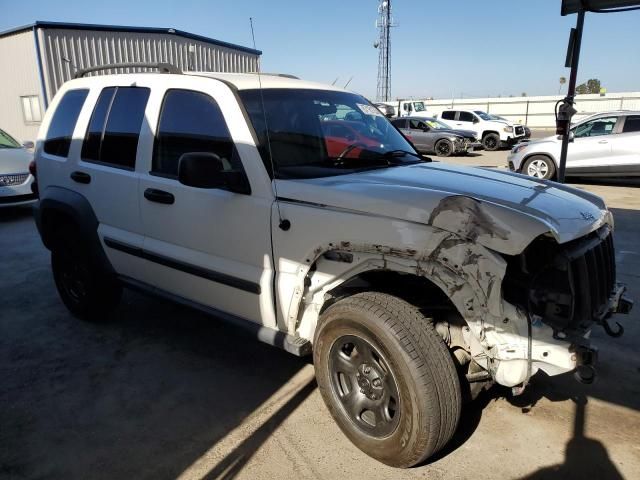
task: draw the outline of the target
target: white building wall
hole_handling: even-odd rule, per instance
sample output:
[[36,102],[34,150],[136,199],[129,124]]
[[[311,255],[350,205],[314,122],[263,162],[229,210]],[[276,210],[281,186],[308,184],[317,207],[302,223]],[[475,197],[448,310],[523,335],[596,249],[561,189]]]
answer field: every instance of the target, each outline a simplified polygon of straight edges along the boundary
[[[533,128],[555,128],[555,115],[554,111],[556,102],[564,98],[563,94],[558,96],[544,96],[497,98],[453,99],[425,100],[425,105],[429,114],[440,114],[443,110],[457,108],[471,110],[480,110],[504,117],[513,122],[527,125]],[[640,110],[640,92],[621,92],[617,93],[607,93],[604,97],[598,94],[580,95],[576,96],[576,108],[578,112],[574,118],[574,121],[591,114],[611,110]]]
[[27,121],[23,113],[21,96],[37,96],[40,109],[44,113],[44,103],[41,93],[41,87],[37,64],[37,59],[33,32],[32,29],[4,36],[0,40],[0,109],[0,127],[21,142],[29,140],[33,141],[36,137],[40,122]]
[[[167,33],[152,33],[42,28],[38,30],[45,74],[45,80],[48,97],[52,98],[63,83],[72,78],[75,70],[110,63],[143,62],[168,62],[183,70],[234,72],[255,72],[258,67],[258,58],[256,54]],[[131,68],[98,72],[89,75],[98,75],[108,73],[139,72],[153,69],[135,69]]]

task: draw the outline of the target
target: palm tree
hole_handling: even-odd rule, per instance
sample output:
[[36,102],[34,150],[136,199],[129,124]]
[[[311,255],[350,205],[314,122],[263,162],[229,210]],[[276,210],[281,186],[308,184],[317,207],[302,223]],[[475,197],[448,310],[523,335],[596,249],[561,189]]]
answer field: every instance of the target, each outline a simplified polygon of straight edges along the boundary
[[560,94],[562,87],[566,82],[566,78],[563,76],[562,75],[559,79],[560,87],[559,86],[559,91],[558,93]]

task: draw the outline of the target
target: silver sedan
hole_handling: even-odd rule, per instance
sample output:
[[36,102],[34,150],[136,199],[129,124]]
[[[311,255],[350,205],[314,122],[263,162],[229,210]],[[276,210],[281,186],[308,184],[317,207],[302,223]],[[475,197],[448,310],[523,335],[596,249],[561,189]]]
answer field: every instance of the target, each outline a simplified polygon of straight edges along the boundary
[[33,158],[33,154],[26,149],[33,146],[32,142],[28,142],[22,145],[7,133],[0,129],[0,207],[13,206],[28,204],[36,201],[36,195],[32,192],[31,185],[34,179],[29,170],[29,165]]

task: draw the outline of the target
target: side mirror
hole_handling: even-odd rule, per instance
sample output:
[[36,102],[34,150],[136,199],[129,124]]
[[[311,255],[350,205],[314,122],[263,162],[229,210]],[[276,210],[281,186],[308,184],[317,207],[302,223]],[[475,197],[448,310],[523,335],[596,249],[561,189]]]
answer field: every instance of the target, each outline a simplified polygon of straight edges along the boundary
[[479,120],[476,116],[475,118],[474,116],[473,121],[474,124],[479,123]]
[[427,132],[430,131],[430,127],[425,125],[423,128],[423,132]]
[[26,141],[21,145],[26,149],[33,149],[35,145],[33,141]]
[[225,170],[223,161],[218,155],[208,152],[190,152],[182,155],[179,160],[178,171],[178,178],[179,182],[185,185],[197,188],[212,189],[216,188],[225,189],[236,193],[251,194],[250,186],[243,172],[229,170]]

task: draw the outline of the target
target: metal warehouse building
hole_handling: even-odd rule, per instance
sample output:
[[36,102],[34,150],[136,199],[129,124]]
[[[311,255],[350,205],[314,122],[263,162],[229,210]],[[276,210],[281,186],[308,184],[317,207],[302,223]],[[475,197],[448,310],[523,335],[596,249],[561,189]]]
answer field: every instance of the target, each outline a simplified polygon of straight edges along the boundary
[[[234,72],[257,72],[260,51],[189,33],[169,28],[153,28],[46,22],[37,21],[33,24],[13,29],[0,33],[0,62],[2,74],[0,78],[0,127],[21,141],[35,140],[44,111],[60,86],[73,77],[75,70],[112,63],[141,62],[168,62],[183,70]],[[116,73],[111,70],[95,74]],[[135,68],[120,71],[136,71]]]

